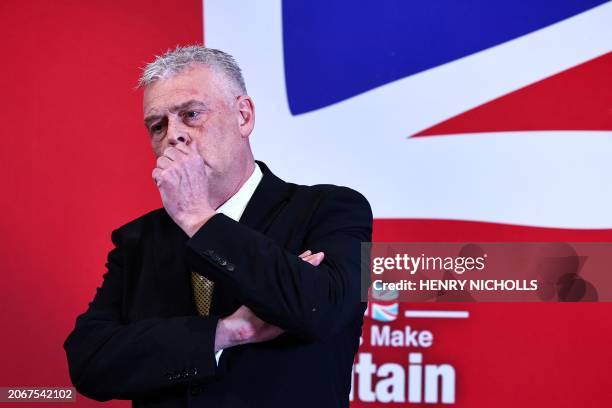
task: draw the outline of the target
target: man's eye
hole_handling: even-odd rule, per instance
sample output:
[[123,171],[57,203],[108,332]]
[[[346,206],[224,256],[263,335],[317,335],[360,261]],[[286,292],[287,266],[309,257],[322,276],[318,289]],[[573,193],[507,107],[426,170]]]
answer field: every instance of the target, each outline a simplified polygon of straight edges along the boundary
[[153,133],[157,133],[161,131],[162,129],[162,125],[160,124],[155,124],[150,127],[150,132]]
[[191,119],[195,119],[199,116],[200,112],[194,111],[187,111],[186,113],[185,111],[184,117],[191,120]]

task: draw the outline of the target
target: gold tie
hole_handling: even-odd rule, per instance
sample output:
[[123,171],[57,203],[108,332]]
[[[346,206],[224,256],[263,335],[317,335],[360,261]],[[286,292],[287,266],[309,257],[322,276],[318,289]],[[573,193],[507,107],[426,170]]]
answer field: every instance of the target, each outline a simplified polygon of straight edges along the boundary
[[196,303],[197,309],[199,314],[203,316],[208,316],[210,312],[214,283],[205,277],[195,272],[191,272],[191,276],[194,294],[194,298]]

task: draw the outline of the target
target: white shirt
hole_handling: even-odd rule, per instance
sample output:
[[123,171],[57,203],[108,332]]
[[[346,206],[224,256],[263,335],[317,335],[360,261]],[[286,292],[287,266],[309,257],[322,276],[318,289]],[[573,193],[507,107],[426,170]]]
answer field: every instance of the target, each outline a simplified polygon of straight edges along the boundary
[[263,175],[257,163],[255,163],[255,168],[252,174],[237,192],[216,210],[217,213],[222,213],[235,221],[239,221],[247,205],[250,200],[263,176]]
[[[238,222],[245,210],[247,205],[250,200],[263,176],[263,174],[257,163],[255,163],[255,168],[252,174],[237,192],[216,210],[217,213],[221,213]],[[218,365],[223,349],[220,349],[215,355],[216,360]]]

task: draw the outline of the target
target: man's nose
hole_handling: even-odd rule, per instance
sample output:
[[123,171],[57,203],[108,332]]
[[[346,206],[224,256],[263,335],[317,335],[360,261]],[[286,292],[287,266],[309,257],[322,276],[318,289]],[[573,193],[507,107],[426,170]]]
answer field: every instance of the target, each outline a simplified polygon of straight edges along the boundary
[[189,144],[191,140],[188,132],[184,125],[177,120],[169,119],[168,123],[167,134],[168,143],[172,146],[182,143]]

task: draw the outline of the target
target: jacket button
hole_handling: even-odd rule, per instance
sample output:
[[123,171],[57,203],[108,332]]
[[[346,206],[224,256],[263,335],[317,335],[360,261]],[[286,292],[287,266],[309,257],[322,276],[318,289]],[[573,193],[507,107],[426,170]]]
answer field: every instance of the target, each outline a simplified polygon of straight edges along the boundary
[[215,254],[212,257],[212,258],[215,262],[219,262],[221,259],[221,257],[219,255]]
[[231,272],[234,271],[235,267],[233,264],[230,263],[229,262],[225,268],[229,271]]
[[225,259],[221,259],[219,262],[219,265],[223,266],[227,265],[227,261]]

